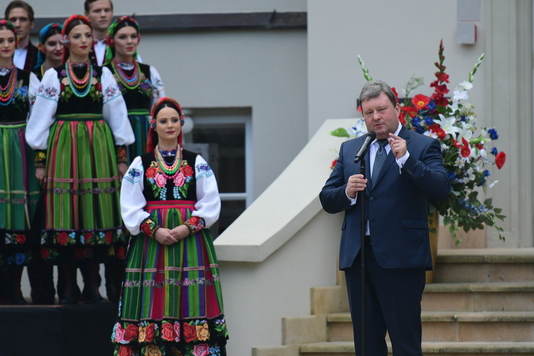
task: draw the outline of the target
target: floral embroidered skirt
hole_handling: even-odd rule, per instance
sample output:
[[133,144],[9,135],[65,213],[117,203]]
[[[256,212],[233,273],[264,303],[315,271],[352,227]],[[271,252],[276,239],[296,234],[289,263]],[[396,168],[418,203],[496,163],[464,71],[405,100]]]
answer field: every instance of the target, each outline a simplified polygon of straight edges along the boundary
[[128,115],[135,137],[135,142],[128,146],[127,156],[128,160],[128,164],[132,162],[134,158],[143,154],[146,153],[148,132],[149,130],[149,114],[148,110],[143,110],[140,109],[136,110],[129,110]]
[[0,124],[0,143],[1,147],[0,164],[0,265],[5,263],[13,265],[24,265],[30,262],[32,251],[39,243],[38,238],[33,235],[30,230],[40,193],[40,187],[35,175],[33,151],[25,142],[25,133],[26,121]]
[[[225,345],[228,335],[224,315],[219,270],[211,235],[208,229],[204,229],[170,246],[163,245],[142,233],[131,238],[128,250],[126,271],[119,311],[119,318],[113,330],[112,341],[116,344],[115,355],[156,355],[191,356],[226,355]],[[183,204],[169,206],[163,201],[147,209],[151,214],[151,219],[161,226],[172,228],[181,224],[189,218],[194,208],[194,202],[184,201]]]
[[[78,115],[58,115],[57,120],[50,128],[48,143],[46,170],[47,179],[44,188],[44,225],[43,238],[47,245],[57,248],[78,247],[76,254],[79,258],[90,257],[94,250],[105,256],[110,246],[119,244],[125,240],[120,213],[120,203],[119,199],[120,183],[118,172],[116,150],[111,130],[107,123],[98,115]],[[42,252],[42,257],[47,258],[46,252]]]

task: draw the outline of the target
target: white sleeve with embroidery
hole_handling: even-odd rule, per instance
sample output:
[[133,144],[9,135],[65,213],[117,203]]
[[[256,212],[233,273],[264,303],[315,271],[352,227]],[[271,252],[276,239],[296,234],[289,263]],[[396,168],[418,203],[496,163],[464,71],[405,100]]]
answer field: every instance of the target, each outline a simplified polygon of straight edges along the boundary
[[152,66],[150,66],[150,72],[152,87],[153,92],[152,93],[152,98],[151,107],[155,104],[158,99],[166,96],[164,85],[160,75],[156,68]]
[[198,154],[195,161],[196,191],[197,201],[195,205],[196,212],[195,210],[192,215],[204,219],[206,229],[212,225],[218,220],[220,212],[221,206],[217,183],[213,172],[205,160]]
[[33,106],[35,102],[36,96],[37,93],[40,85],[40,82],[37,76],[32,72],[31,74],[30,72],[30,79],[28,91],[28,98],[30,106],[30,113]]
[[105,120],[109,125],[113,133],[116,145],[127,145],[131,144],[136,140],[128,118],[127,108],[123,97],[118,87],[117,83],[110,70],[106,67],[102,67],[102,74],[101,78],[103,101],[103,110],[102,114]]
[[52,68],[45,73],[36,93],[36,97],[26,129],[25,137],[28,144],[34,149],[43,150],[47,149],[47,144],[49,133],[49,128],[54,122],[60,94],[60,84],[56,70]]
[[123,179],[121,186],[120,201],[122,218],[126,227],[132,235],[137,235],[140,231],[140,225],[150,214],[143,210],[147,203],[143,194],[144,186],[144,170],[140,156],[137,156],[133,161]]

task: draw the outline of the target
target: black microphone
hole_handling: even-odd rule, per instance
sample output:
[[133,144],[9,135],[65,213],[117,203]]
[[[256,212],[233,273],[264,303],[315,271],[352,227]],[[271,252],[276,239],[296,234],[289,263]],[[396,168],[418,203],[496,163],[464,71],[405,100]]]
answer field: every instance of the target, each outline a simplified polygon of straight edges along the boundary
[[360,162],[365,155],[369,147],[376,137],[376,133],[372,131],[370,131],[365,135],[365,139],[364,142],[360,148],[354,159],[354,163],[356,163]]

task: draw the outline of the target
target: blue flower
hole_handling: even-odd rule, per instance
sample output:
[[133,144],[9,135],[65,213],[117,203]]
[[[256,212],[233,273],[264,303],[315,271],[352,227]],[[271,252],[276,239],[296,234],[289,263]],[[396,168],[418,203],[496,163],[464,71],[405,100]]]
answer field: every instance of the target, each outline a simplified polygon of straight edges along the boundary
[[497,155],[499,151],[498,152],[497,148],[493,147],[491,150],[491,152],[493,155]]
[[421,119],[418,117],[414,117],[412,120],[412,126],[415,127],[420,127],[420,123]]
[[461,116],[460,120],[463,122],[466,122],[467,120],[466,116]]
[[14,263],[14,260],[12,256],[11,256],[7,258],[7,262],[10,266],[11,265]]
[[417,133],[423,134],[425,131],[426,130],[422,127],[418,127],[416,130]]
[[492,128],[488,129],[488,134],[489,134],[491,139],[493,140],[497,140],[498,138],[499,137],[495,128]]
[[450,180],[454,180],[456,178],[456,174],[453,172],[449,171],[448,173],[447,171]]
[[489,170],[485,170],[484,173],[485,176],[488,177],[490,176],[490,174]]
[[425,119],[425,122],[427,126],[429,126],[433,124],[434,122],[433,118],[431,116],[427,116]]
[[24,263],[26,259],[25,255],[22,253],[16,253],[15,256],[15,263],[18,265],[20,265]]
[[431,111],[432,111],[436,108],[436,104],[434,100],[430,100],[428,104],[427,105],[428,109]]
[[27,95],[27,88],[26,86],[22,86],[22,87],[16,90],[16,95],[19,96],[26,97]]

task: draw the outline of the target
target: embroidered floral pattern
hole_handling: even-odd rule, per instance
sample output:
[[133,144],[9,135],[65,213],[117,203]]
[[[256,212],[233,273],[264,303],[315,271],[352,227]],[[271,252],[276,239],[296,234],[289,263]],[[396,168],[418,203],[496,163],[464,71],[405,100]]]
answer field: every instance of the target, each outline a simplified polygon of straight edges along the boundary
[[140,226],[140,230],[147,236],[154,237],[155,232],[156,232],[159,227],[152,219],[148,218],[142,222]]
[[34,158],[35,166],[38,167],[44,167],[46,162],[46,152],[42,150],[35,150],[34,154]]
[[[174,177],[173,181],[174,185],[173,190],[173,198],[177,200],[184,199],[187,195],[189,187],[194,178],[194,172],[191,166],[189,166],[187,160],[182,160],[180,169],[178,174]],[[146,178],[150,184],[155,197],[158,197],[162,200],[167,200],[167,186],[168,178],[161,170],[156,161],[153,161],[145,173]]]
[[36,96],[39,96],[49,100],[58,101],[59,99],[59,93],[58,89],[51,87],[46,87],[46,88],[42,85],[41,85],[38,90]]
[[119,89],[115,84],[114,86],[110,86],[104,89],[104,104],[121,95],[122,95]]
[[117,162],[120,163],[126,163],[127,161],[126,145],[122,145],[121,146],[117,146],[116,149]]
[[193,216],[185,222],[183,223],[188,226],[191,231],[192,234],[200,231],[205,228],[205,222],[203,218],[198,218],[200,217]]
[[[45,231],[41,238],[41,244],[43,245],[47,243],[47,241],[53,245],[66,246],[85,245],[89,246],[104,245],[111,245],[120,242],[125,243],[127,237],[121,228],[116,228],[116,229],[104,231]],[[83,256],[78,253],[80,258],[86,258],[91,256],[86,256],[87,251]]]
[[197,164],[195,168],[196,168],[197,179],[199,179],[204,176],[208,178],[212,176],[214,174],[210,166],[206,163],[199,163],[201,164]]
[[151,279],[142,281],[132,280],[128,280],[124,281],[124,287],[131,288],[137,288],[143,286],[145,287],[162,288],[166,285],[182,286],[186,286],[205,285],[209,286],[213,285],[215,281],[219,281],[219,276],[214,274],[212,279],[200,278],[195,278],[191,279],[187,278],[183,279],[170,278],[166,278],[163,282],[157,282]]
[[129,182],[134,184],[139,183],[142,178],[142,172],[140,169],[134,168],[130,168],[124,178],[126,180]]

